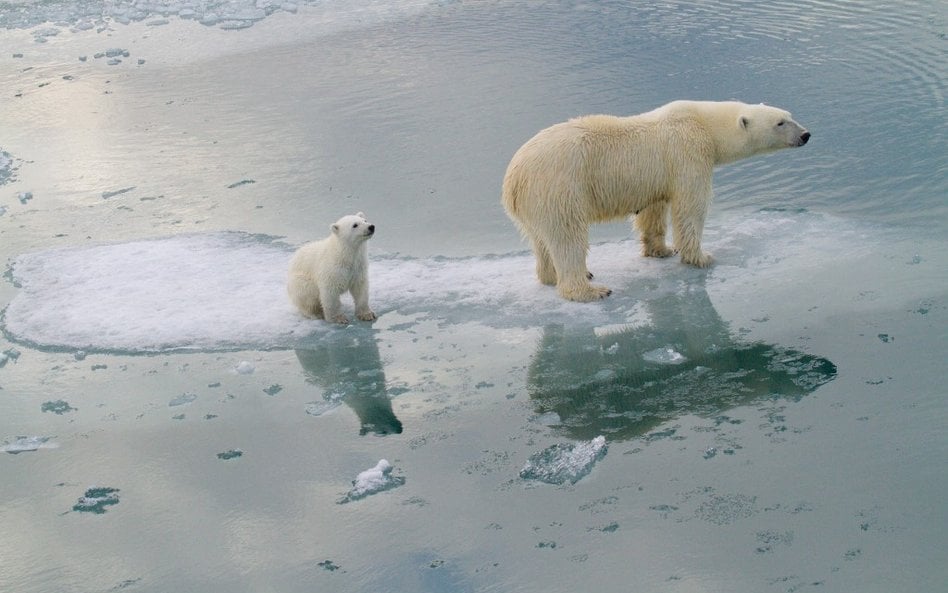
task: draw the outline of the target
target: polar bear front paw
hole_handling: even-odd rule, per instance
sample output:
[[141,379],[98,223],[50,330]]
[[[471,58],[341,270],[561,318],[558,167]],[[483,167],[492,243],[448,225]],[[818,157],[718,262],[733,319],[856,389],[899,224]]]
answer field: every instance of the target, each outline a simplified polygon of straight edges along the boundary
[[343,314],[337,314],[331,318],[331,321],[335,323],[344,325],[349,324],[349,320],[347,316]]
[[357,319],[364,321],[373,321],[377,319],[376,315],[372,310],[368,310],[357,313]]
[[714,259],[710,254],[701,252],[696,256],[687,256],[683,253],[681,261],[686,264],[701,268],[705,268],[709,267],[714,263]]
[[599,300],[611,295],[612,290],[605,286],[588,283],[584,285],[569,287],[560,287],[559,292],[562,297],[568,300],[580,302],[587,302]]

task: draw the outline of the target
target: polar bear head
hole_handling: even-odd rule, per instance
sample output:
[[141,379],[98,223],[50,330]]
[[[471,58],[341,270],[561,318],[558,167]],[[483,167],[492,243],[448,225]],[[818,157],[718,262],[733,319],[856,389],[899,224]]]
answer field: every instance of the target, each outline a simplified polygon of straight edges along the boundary
[[344,216],[331,225],[331,230],[334,236],[346,243],[356,245],[360,244],[372,237],[375,231],[375,225],[368,222],[362,212],[358,212],[357,214]]
[[740,106],[735,123],[744,135],[743,142],[747,155],[755,155],[786,148],[803,146],[807,143],[811,135],[808,131],[794,120],[789,112],[781,109],[763,104],[755,105],[745,105]]

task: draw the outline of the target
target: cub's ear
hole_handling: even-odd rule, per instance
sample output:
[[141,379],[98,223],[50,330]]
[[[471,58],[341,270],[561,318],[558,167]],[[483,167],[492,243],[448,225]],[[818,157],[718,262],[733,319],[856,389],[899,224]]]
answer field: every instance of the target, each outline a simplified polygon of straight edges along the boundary
[[356,216],[357,216],[364,219],[365,217],[364,213],[360,211],[361,212],[357,212]]
[[334,223],[334,224],[331,225],[330,228],[333,234],[338,234],[339,230],[339,225]]
[[746,116],[740,116],[738,121],[741,128],[742,129],[746,129],[749,125],[750,121],[749,120]]

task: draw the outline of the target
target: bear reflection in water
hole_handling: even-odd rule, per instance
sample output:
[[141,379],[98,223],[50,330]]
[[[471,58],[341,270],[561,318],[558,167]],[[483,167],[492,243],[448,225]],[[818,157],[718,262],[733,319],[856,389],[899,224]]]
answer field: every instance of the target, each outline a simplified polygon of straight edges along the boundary
[[393,411],[391,401],[386,389],[386,379],[375,338],[373,334],[353,335],[348,331],[325,335],[310,347],[296,349],[296,354],[306,376],[306,381],[322,388],[326,408],[342,402],[353,410],[359,418],[361,435],[372,433],[377,435],[398,434],[403,430],[402,424]]
[[614,441],[640,437],[662,423],[684,415],[716,416],[733,407],[775,399],[798,400],[836,377],[837,369],[831,361],[792,349],[760,343],[741,343],[733,338],[702,287],[692,287],[684,292],[642,302],[643,324],[604,328],[547,326],[529,368],[528,387],[537,413],[558,413],[562,431],[572,438],[587,440],[601,434]]

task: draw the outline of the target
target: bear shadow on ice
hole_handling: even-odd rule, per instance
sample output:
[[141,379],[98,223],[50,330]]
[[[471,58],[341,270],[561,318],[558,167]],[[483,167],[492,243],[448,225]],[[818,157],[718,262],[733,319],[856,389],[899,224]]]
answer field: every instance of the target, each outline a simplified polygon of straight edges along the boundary
[[684,415],[716,416],[731,408],[774,399],[798,400],[836,377],[837,367],[829,360],[793,349],[757,342],[741,342],[733,337],[702,286],[692,286],[680,292],[641,302],[647,323],[606,328],[553,325],[546,326],[528,370],[528,388],[535,410],[541,414],[555,412],[561,420],[558,429],[572,438],[586,440],[601,434],[612,440],[625,440],[643,436],[659,425]]
[[351,332],[332,332],[313,343],[298,347],[295,352],[308,382],[322,388],[322,401],[311,403],[309,409],[315,416],[344,402],[357,414],[360,424],[360,435],[373,434],[379,435],[400,434],[403,429],[402,424],[393,411],[390,397],[386,388],[386,379],[377,344],[372,332],[359,332],[356,336]]

